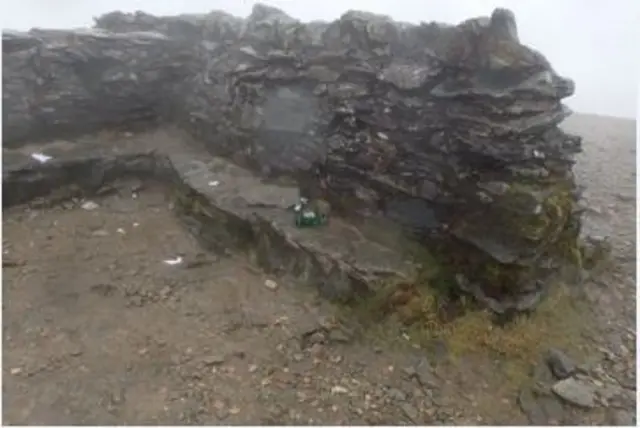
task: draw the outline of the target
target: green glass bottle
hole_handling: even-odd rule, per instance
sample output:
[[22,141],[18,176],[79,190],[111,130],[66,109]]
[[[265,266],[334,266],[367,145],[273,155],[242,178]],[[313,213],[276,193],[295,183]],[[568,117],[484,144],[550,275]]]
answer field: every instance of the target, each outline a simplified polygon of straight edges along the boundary
[[294,207],[295,217],[295,223],[297,227],[316,227],[325,224],[327,220],[326,215],[317,212],[310,207],[310,205],[306,199],[301,199],[300,203],[299,203]]

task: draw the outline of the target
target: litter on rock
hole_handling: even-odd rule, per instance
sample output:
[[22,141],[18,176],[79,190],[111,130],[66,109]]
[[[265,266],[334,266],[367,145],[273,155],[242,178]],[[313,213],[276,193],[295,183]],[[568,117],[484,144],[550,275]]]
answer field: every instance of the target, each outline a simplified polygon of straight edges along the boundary
[[52,159],[54,159],[50,156],[46,155],[42,153],[32,153],[31,156],[33,159],[41,163],[45,163]]
[[177,265],[183,262],[183,258],[180,256],[179,256],[174,259],[170,259],[164,260],[164,263],[168,265]]
[[99,206],[98,204],[92,201],[86,201],[81,205],[82,209],[86,210],[88,211],[97,209]]

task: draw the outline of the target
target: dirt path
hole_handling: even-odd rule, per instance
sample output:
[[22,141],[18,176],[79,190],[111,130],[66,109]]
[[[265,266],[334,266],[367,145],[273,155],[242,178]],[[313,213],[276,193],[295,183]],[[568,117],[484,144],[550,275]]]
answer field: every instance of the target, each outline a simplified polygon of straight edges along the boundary
[[[465,354],[452,361],[445,350],[422,350],[400,331],[395,329],[382,340],[335,321],[336,309],[317,297],[315,291],[296,284],[295,280],[266,277],[237,256],[218,258],[205,254],[171,214],[162,189],[151,187],[134,198],[128,187],[92,206],[68,203],[49,209],[16,207],[4,213],[3,322],[4,424],[294,424],[527,424],[541,413],[547,423],[629,424],[635,399],[635,149],[628,124],[600,124],[591,120],[575,124],[595,136],[585,142],[586,155],[580,160],[578,175],[588,187],[587,200],[591,209],[586,223],[590,233],[613,236],[615,263],[612,270],[589,284],[589,296],[594,303],[599,327],[588,336],[597,353],[577,356],[583,377],[598,388],[598,406],[586,412],[547,396],[526,401],[503,360],[490,354]],[[171,266],[163,261],[181,256],[184,262]]]

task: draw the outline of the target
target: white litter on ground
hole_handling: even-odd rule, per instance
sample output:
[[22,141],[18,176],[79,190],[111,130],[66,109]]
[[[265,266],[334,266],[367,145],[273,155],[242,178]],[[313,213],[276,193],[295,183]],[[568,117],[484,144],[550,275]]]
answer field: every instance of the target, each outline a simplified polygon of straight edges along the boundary
[[179,256],[174,259],[172,259],[164,260],[164,263],[170,265],[176,265],[182,263],[183,259],[181,256]]
[[342,386],[338,385],[331,387],[331,392],[334,394],[343,394],[348,393],[348,389]]
[[125,234],[126,234],[125,230],[121,228],[119,228],[118,227],[117,232],[124,235]]
[[268,289],[273,290],[277,289],[278,288],[278,284],[274,281],[270,279],[266,279],[264,284]]
[[31,156],[32,158],[41,163],[45,163],[52,159],[52,157],[44,154],[42,153],[32,153]]
[[220,182],[216,180],[217,181],[212,181],[208,182],[208,185],[212,187],[217,187],[220,183]]

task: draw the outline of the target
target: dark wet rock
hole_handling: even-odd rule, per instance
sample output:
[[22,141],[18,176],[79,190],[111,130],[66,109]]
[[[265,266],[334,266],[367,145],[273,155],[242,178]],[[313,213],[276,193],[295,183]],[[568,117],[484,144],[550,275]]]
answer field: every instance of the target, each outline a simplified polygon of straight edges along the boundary
[[576,370],[576,366],[574,362],[562,351],[558,349],[552,347],[548,352],[546,361],[549,367],[553,374],[556,378],[561,380],[566,378],[572,375]]
[[419,424],[420,422],[420,414],[418,409],[410,403],[406,402],[404,402],[399,404],[400,409],[402,410],[404,414],[411,422],[415,424]]
[[[513,13],[499,8],[489,17],[470,19],[456,26],[429,24],[399,24],[384,16],[351,11],[330,23],[303,23],[274,8],[257,4],[246,20],[220,12],[169,17],[113,12],[98,18],[94,30],[34,30],[28,33],[3,33],[3,117],[5,146],[30,139],[165,121],[175,122],[206,143],[208,150],[266,177],[289,176],[297,181],[303,194],[328,200],[338,215],[382,217],[391,220],[436,253],[441,263],[460,276],[459,287],[497,312],[534,308],[564,258],[572,255],[580,227],[580,213],[576,206],[578,195],[572,172],[573,156],[581,150],[580,138],[563,133],[557,126],[570,113],[560,101],[574,92],[574,82],[558,75],[541,53],[520,44]],[[345,295],[345,278],[336,277],[322,287],[327,296]]]
[[562,405],[556,398],[546,394],[541,394],[529,388],[523,388],[518,395],[518,404],[523,412],[528,418],[530,423],[534,425],[540,425],[561,424],[565,417],[565,411]]
[[596,399],[595,389],[589,384],[583,381],[572,378],[568,378],[558,382],[553,385],[552,390],[556,395],[565,401],[576,406],[586,408],[591,408],[595,406],[595,397]]
[[434,370],[428,360],[424,358],[420,358],[416,362],[414,366],[405,368],[404,371],[407,377],[415,379],[423,388],[434,388],[437,384],[437,380],[435,375]]

